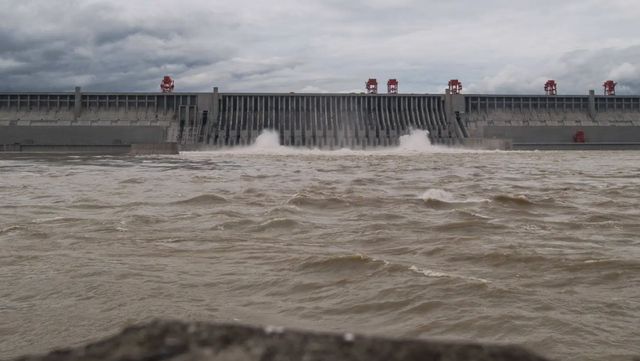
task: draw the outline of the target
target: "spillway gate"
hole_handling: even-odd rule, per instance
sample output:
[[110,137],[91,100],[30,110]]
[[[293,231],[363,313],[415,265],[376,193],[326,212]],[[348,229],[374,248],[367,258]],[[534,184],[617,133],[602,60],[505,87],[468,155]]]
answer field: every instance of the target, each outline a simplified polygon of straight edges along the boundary
[[221,94],[219,105],[219,115],[216,122],[204,127],[205,143],[219,147],[225,147],[252,144],[264,129],[276,130],[280,137],[280,144],[287,146],[318,148],[349,148],[353,149],[369,147],[398,145],[400,136],[409,134],[412,129],[428,131],[431,142],[435,144],[453,144],[454,140],[464,136],[463,125],[456,123],[448,123],[443,96],[329,95],[263,95]]

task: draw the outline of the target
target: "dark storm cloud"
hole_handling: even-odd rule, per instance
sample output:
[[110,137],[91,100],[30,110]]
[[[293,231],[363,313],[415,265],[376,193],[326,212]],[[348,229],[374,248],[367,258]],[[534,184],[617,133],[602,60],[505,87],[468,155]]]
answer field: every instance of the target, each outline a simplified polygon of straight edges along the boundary
[[[141,90],[155,88],[164,74],[170,72],[177,76],[188,71],[211,65],[231,59],[236,52],[224,43],[208,41],[205,47],[198,47],[199,20],[213,20],[229,28],[238,26],[228,19],[218,19],[212,14],[203,12],[187,14],[190,20],[170,18],[136,21],[127,21],[122,18],[120,9],[105,3],[64,8],[49,5],[41,8],[41,3],[31,1],[32,8],[16,12],[17,18],[5,13],[0,19],[0,58],[6,61],[0,63],[0,87],[2,91],[37,90],[68,91],[76,85],[83,85],[84,90]],[[49,18],[62,20],[50,23]],[[23,21],[31,26],[21,25]]]
[[72,90],[77,84],[87,91],[157,91],[163,75],[175,78],[178,91],[209,91],[216,85],[223,91],[362,91],[366,78],[375,77],[383,88],[388,78],[398,78],[401,92],[441,92],[450,78],[458,78],[464,83],[464,92],[490,92],[541,93],[544,82],[551,77],[560,83],[558,92],[584,94],[590,89],[600,90],[606,77],[618,82],[620,92],[640,92],[638,81],[640,36],[635,35],[640,3],[628,0],[565,0],[561,2],[547,0],[508,2],[501,0],[472,1],[424,0],[280,0],[276,2],[257,0],[186,0],[179,2],[171,0],[0,0],[0,91]]

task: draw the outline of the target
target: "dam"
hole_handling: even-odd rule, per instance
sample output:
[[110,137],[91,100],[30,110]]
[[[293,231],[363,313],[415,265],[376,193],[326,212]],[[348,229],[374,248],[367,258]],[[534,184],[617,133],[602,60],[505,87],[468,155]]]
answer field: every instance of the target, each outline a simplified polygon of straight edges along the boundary
[[[0,151],[80,151],[98,149],[117,152],[126,151],[135,143],[177,143],[182,150],[214,149],[251,145],[265,128],[277,132],[283,146],[329,149],[362,149],[397,146],[400,138],[414,130],[427,130],[431,144],[453,146],[478,146],[488,148],[521,149],[640,149],[640,96],[614,96],[598,95],[592,90],[586,95],[503,95],[457,94],[447,89],[444,94],[287,93],[224,93],[215,88],[210,92],[188,93],[120,93],[84,92],[77,86],[74,92],[50,93],[35,92],[0,93]],[[584,133],[583,141],[575,142],[576,132]]]

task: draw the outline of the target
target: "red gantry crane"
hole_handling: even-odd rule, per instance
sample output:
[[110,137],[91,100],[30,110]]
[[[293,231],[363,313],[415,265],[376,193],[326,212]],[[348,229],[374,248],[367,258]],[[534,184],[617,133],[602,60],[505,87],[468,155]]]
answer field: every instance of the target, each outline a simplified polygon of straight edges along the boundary
[[366,86],[367,94],[377,94],[378,90],[378,86],[377,79],[370,78],[365,84]]
[[557,95],[557,83],[554,81],[556,80],[548,80],[545,84],[544,88],[546,93],[546,95]]
[[160,85],[161,91],[164,93],[172,93],[175,86],[174,84],[174,80],[172,80],[170,76],[164,76],[164,77]]
[[460,93],[462,89],[462,83],[457,79],[451,79],[448,84],[450,93],[453,94],[460,94]]
[[604,90],[604,95],[607,96],[615,96],[615,88],[617,84],[618,83],[614,83],[612,80],[608,80],[603,84]]
[[398,81],[395,79],[389,79],[387,85],[389,94],[398,94]]

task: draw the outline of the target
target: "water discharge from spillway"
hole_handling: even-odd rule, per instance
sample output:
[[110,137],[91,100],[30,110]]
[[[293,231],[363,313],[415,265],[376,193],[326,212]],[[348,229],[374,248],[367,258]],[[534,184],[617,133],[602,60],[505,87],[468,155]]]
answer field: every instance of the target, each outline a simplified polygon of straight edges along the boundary
[[411,129],[408,135],[399,136],[399,146],[377,147],[370,147],[364,150],[356,150],[345,148],[332,150],[313,148],[285,146],[281,144],[280,136],[275,130],[264,129],[256,139],[254,143],[248,146],[235,146],[231,148],[224,148],[213,151],[215,153],[254,154],[317,154],[338,155],[342,154],[347,155],[391,154],[398,155],[406,154],[435,153],[456,153],[471,152],[476,153],[482,151],[467,149],[457,148],[441,145],[433,145],[429,138],[429,130]]

